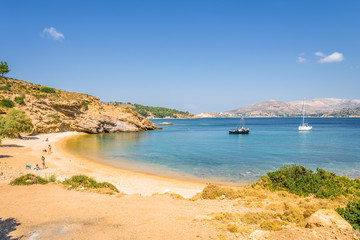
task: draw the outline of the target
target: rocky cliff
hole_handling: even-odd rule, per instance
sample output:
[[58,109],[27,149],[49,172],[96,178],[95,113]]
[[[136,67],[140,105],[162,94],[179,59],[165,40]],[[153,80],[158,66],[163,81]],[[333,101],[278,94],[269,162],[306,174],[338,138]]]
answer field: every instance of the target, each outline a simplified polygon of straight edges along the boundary
[[[32,120],[34,127],[34,133],[44,133],[64,131],[81,131],[89,133],[122,132],[128,132],[143,131],[157,129],[155,125],[132,109],[114,106],[109,106],[99,102],[98,98],[85,94],[64,91],[46,87],[40,85],[19,80],[0,77],[0,102],[4,99],[10,100],[14,103],[13,107],[24,111]],[[0,103],[0,109],[2,113],[6,113],[9,108],[4,101]]]

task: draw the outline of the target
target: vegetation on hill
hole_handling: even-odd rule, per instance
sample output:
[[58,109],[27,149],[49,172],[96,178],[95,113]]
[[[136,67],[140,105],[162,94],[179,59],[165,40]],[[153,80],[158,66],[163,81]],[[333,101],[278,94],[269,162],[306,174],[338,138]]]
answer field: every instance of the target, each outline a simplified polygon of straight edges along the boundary
[[1,61],[0,64],[0,73],[3,77],[3,75],[9,73],[7,72],[11,72],[10,71],[9,67],[6,61]]
[[188,113],[190,112],[179,111],[179,110],[162,107],[155,107],[138,104],[127,103],[119,102],[108,102],[110,103],[106,103],[106,104],[115,106],[128,107],[133,109],[143,116],[149,118],[164,118],[168,117],[173,118],[190,118],[194,116],[195,115]]
[[360,108],[344,108],[344,109],[327,114],[332,117],[343,117],[356,116],[360,116]]
[[31,132],[33,128],[33,125],[30,118],[28,116],[27,117],[23,111],[15,109],[12,109],[8,111],[8,113],[4,116],[0,116],[0,143],[2,138],[9,137],[11,138],[16,137],[21,137],[19,133]]
[[134,108],[109,106],[103,103],[100,103],[98,98],[85,94],[73,92],[69,92],[20,80],[0,76],[0,114],[5,114],[12,109],[19,109],[25,112],[31,119],[35,128],[33,133],[44,133],[64,131],[82,131],[90,133],[108,132],[143,131],[157,129],[154,124],[136,112]]

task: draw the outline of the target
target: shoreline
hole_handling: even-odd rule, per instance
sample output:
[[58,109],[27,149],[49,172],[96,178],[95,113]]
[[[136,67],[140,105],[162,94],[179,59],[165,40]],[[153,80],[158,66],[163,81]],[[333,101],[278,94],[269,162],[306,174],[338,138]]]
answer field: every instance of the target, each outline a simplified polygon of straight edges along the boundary
[[[177,173],[174,171],[169,171],[157,169],[152,169],[144,168],[139,164],[134,164],[130,163],[131,159],[128,159],[118,165],[116,161],[108,160],[101,160],[101,157],[89,158],[85,156],[81,156],[74,153],[67,149],[65,145],[66,145],[68,141],[81,136],[82,134],[72,136],[68,137],[62,140],[60,147],[63,152],[71,156],[87,161],[116,169],[134,174],[139,174],[144,175],[148,177],[158,177],[165,180],[174,180],[183,182],[204,184],[215,184],[219,185],[235,187],[244,186],[250,185],[256,181],[244,181],[246,180],[240,181],[241,180],[235,181],[227,180],[219,178],[208,179],[194,176],[190,174],[182,173]],[[84,135],[88,135],[85,132]]]
[[[41,134],[23,139],[3,139],[3,146],[13,146],[1,148],[0,154],[5,156],[10,155],[11,163],[17,163],[13,164],[6,163],[10,167],[5,173],[6,181],[10,181],[14,178],[29,173],[44,176],[56,175],[57,179],[61,181],[74,175],[83,174],[92,177],[98,181],[105,181],[113,184],[122,192],[126,194],[139,194],[143,196],[150,196],[154,194],[174,193],[182,196],[186,198],[190,198],[201,191],[206,185],[206,183],[187,181],[144,173],[123,169],[107,165],[78,156],[65,150],[65,145],[68,140],[86,133],[74,132],[63,132],[57,133]],[[25,169],[25,164],[30,164],[34,167],[36,163],[41,166],[40,156],[45,155],[47,168],[39,171]],[[42,149],[49,144],[52,144],[52,153],[43,154]],[[43,142],[47,137],[50,142]],[[0,178],[0,182],[4,180]],[[16,151],[18,153],[13,155]]]

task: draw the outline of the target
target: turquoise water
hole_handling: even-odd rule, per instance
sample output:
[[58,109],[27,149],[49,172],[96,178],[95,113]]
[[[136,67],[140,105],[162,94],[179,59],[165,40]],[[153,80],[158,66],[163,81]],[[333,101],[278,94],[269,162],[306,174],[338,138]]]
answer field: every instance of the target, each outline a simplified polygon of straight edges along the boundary
[[[299,119],[293,118],[254,118],[246,119],[246,124],[251,130],[250,135],[229,135],[227,130],[235,128],[239,125],[240,119],[230,118],[226,119],[176,119],[166,120],[176,124],[172,126],[163,126],[163,130],[152,131],[139,133],[126,133],[87,135],[72,139],[67,143],[66,147],[75,154],[113,166],[141,172],[184,179],[193,179],[206,182],[239,184],[243,182],[254,181],[269,170],[274,170],[284,164],[291,163],[301,164],[312,169],[323,168],[352,178],[360,176],[360,119],[352,118],[341,119],[331,118],[313,118],[307,120],[313,127],[313,131],[301,132],[297,130]],[[154,120],[155,124],[165,120]]]

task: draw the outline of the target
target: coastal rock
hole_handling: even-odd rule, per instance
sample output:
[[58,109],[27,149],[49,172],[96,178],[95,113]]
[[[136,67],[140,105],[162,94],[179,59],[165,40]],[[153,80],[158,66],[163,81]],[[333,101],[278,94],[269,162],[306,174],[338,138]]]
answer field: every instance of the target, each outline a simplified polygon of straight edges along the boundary
[[353,229],[351,225],[345,220],[336,212],[334,210],[326,209],[321,209],[311,215],[306,226],[307,228],[326,227],[344,231],[353,231]]
[[173,123],[169,122],[164,122],[156,124],[157,125],[175,125]]
[[[0,99],[9,99],[16,103],[15,98],[20,96],[24,99],[25,105],[15,104],[15,108],[23,110],[31,119],[34,126],[33,134],[42,133],[47,133],[65,131],[80,131],[90,133],[134,132],[158,129],[155,125],[132,109],[114,106],[110,106],[100,102],[98,98],[85,94],[75,93],[54,89],[56,93],[48,93],[40,91],[43,86],[14,79],[1,78],[2,83],[10,87],[11,91],[0,91]],[[6,112],[7,109],[0,109]]]

